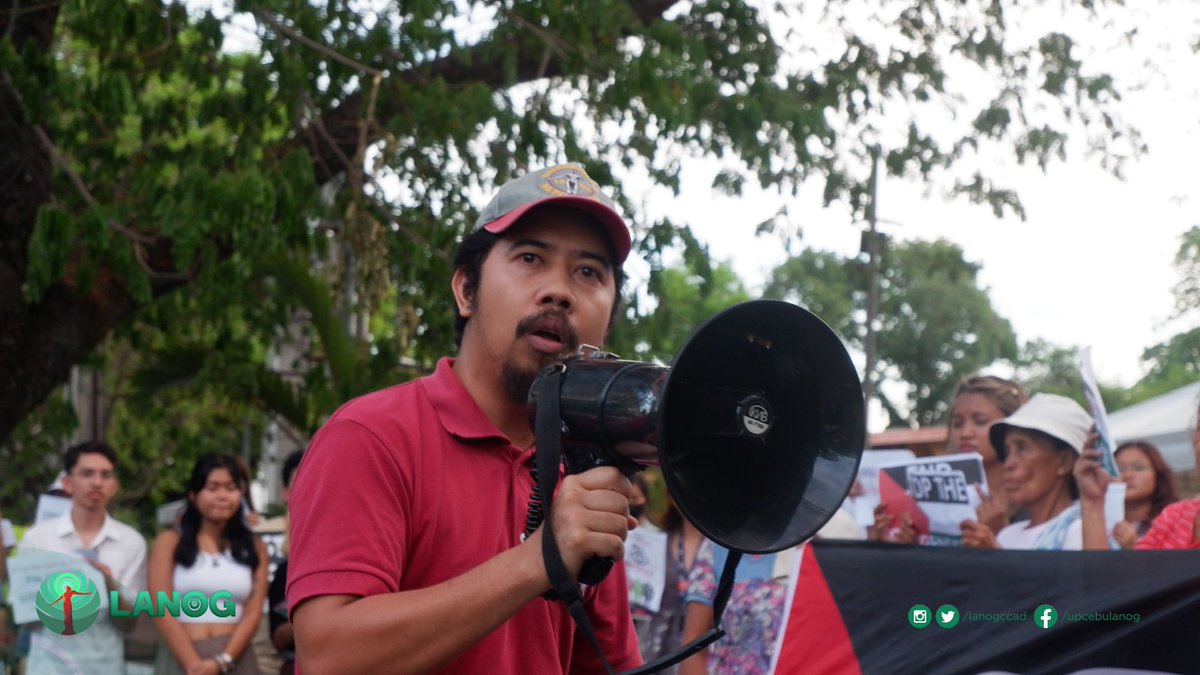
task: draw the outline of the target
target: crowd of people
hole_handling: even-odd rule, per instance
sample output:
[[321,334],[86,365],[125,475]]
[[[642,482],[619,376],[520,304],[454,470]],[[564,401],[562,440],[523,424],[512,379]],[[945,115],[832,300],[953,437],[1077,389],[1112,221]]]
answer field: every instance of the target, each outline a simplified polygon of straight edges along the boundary
[[[3,672],[26,673],[126,673],[125,639],[141,617],[152,621],[159,640],[155,661],[145,667],[157,674],[215,675],[224,673],[247,675],[261,672],[250,646],[264,613],[269,588],[267,547],[251,529],[259,516],[246,510],[250,481],[241,458],[213,453],[197,459],[187,485],[184,508],[171,526],[159,533],[148,548],[144,534],[108,514],[109,504],[120,488],[117,452],[103,442],[84,442],[70,447],[63,456],[63,472],[53,489],[70,502],[61,514],[49,515],[26,529],[18,541],[6,542],[0,561],[0,582],[7,581],[6,555],[61,554],[49,567],[71,559],[83,561],[102,576],[101,609],[94,623],[79,631],[56,632],[37,622],[23,623],[14,634],[8,630],[8,614],[0,626]],[[209,599],[228,592],[229,611],[207,611],[197,617],[187,612],[146,612],[137,597],[148,591],[156,606],[164,605],[164,598],[198,592]],[[284,608],[282,620],[271,611],[271,634],[284,675],[292,672],[292,649],[284,599],[272,599]],[[296,451],[284,461],[284,497],[301,456]],[[285,559],[273,578],[281,587],[287,571]],[[117,598],[119,613],[108,612],[109,597]]]
[[[243,509],[251,478],[236,457],[209,454],[195,462],[182,515],[147,546],[143,534],[109,516],[106,506],[119,489],[117,455],[101,442],[72,446],[64,456],[62,486],[72,503],[68,512],[30,527],[19,544],[20,551],[52,551],[87,561],[126,612],[136,605],[139,591],[162,597],[179,591],[228,592],[232,611],[154,617],[160,641],[153,672],[213,675],[259,673],[251,644],[265,613],[285,675],[301,663],[305,672],[598,672],[623,670],[673,654],[720,623],[728,635],[670,669],[681,674],[767,672],[783,619],[787,582],[797,550],[742,557],[724,614],[715,616],[718,581],[728,551],[703,537],[666,495],[653,519],[647,509],[652,486],[639,474],[632,480],[610,465],[560,477],[554,494],[540,495],[527,396],[536,374],[582,344],[602,345],[616,317],[631,241],[628,227],[599,186],[578,165],[562,165],[516,178],[503,186],[455,254],[452,284],[456,305],[457,356],[440,360],[433,375],[350,401],[326,422],[303,455],[290,456],[284,466],[284,495],[290,514],[288,559],[270,575],[266,548],[250,529],[253,516]],[[1091,417],[1077,402],[1052,394],[1034,394],[1007,379],[984,375],[965,378],[950,403],[947,453],[978,453],[983,469],[975,516],[960,523],[963,547],[1041,550],[1194,548],[1200,545],[1200,499],[1178,501],[1167,465],[1154,445],[1137,441],[1117,447],[1115,458],[1125,489],[1125,519],[1110,530],[1103,515],[1109,475],[1102,467]],[[81,635],[58,635],[33,622],[23,629],[25,673],[123,673],[122,620],[104,613]],[[615,565],[605,582],[585,587],[556,585],[555,575],[576,579],[587,560],[622,557],[632,528],[662,530],[662,591],[652,609],[631,602],[624,565]],[[856,537],[896,545],[916,543],[915,523],[879,505],[872,525],[857,533],[841,511],[818,537]]]
[[[979,499],[975,518],[960,523],[963,547],[1020,550],[1155,550],[1200,548],[1200,498],[1179,501],[1171,472],[1159,449],[1147,441],[1124,442],[1113,451],[1118,475],[1114,478],[1103,468],[1092,418],[1076,401],[1052,393],[1029,396],[1019,384],[1003,378],[985,375],[966,378],[957,389],[949,407],[946,454],[977,453],[982,461],[986,485],[976,486]],[[688,675],[704,673],[767,673],[782,618],[786,571],[780,569],[781,554],[747,556],[739,569],[723,622],[730,639],[709,648],[706,653],[684,662],[679,672]],[[644,651],[647,660],[696,638],[712,625],[712,599],[725,551],[706,540],[687,574],[684,613],[688,621],[672,640],[658,636],[653,649]],[[887,544],[916,545],[918,536],[911,520],[898,521],[882,503],[875,510],[875,520],[862,534],[866,539]],[[1105,493],[1110,480],[1124,482],[1124,518],[1110,528],[1105,519]],[[1198,430],[1192,439],[1200,473],[1200,434]],[[843,532],[828,538],[858,538]]]

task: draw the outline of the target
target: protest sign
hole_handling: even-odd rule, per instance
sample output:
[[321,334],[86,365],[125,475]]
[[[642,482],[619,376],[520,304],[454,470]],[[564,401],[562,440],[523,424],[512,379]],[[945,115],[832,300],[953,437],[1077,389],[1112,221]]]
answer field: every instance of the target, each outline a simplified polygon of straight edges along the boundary
[[[49,578],[62,572],[71,572],[88,577],[100,589],[106,588],[103,574],[84,559],[50,551],[22,550],[17,555],[7,559],[10,584],[9,601],[13,608],[14,623],[20,624],[38,621],[35,605],[35,600],[40,586]],[[106,594],[101,597],[102,606],[107,609],[108,599]]]
[[869,527],[874,524],[874,509],[880,503],[878,483],[879,466],[913,459],[916,455],[910,450],[902,449],[867,450],[862,454],[856,479],[861,492],[849,498],[852,502],[856,523],[862,527]]
[[667,533],[643,526],[629,532],[625,544],[625,565],[630,594],[630,604],[644,608],[651,612],[658,612],[665,585],[667,557]]
[[70,498],[46,494],[41,494],[38,498],[34,522],[37,524],[57,517],[70,510],[72,502]]
[[1093,418],[1098,436],[1097,447],[1101,452],[1101,465],[1110,475],[1115,477],[1119,475],[1115,462],[1114,452],[1115,448],[1109,428],[1106,410],[1093,372],[1090,351],[1091,347],[1085,347],[1079,353],[1079,366],[1084,388],[1085,396],[1088,402],[1090,412]]
[[0,555],[5,555],[4,549],[15,547],[17,545],[17,541],[13,526],[8,519],[0,519]]
[[1104,507],[1106,526],[1106,531],[1111,534],[1114,527],[1125,519],[1125,507],[1126,483],[1114,481],[1108,484],[1105,496]]
[[893,526],[899,527],[907,514],[917,532],[917,542],[922,545],[957,546],[961,543],[961,521],[976,518],[976,510],[981,501],[977,489],[986,495],[988,491],[981,456],[977,453],[962,453],[951,455],[922,458],[884,465],[879,468],[879,482],[880,498],[886,505],[887,512],[893,516]]

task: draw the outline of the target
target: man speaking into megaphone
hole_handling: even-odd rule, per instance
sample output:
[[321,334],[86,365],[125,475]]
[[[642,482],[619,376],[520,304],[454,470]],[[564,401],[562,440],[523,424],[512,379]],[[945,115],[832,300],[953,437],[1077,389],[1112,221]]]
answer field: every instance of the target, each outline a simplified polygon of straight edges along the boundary
[[629,515],[630,482],[618,469],[607,465],[563,477],[547,507],[560,560],[573,579],[591,558],[617,560],[605,581],[587,589],[582,599],[598,645],[588,644],[563,604],[541,599],[552,587],[543,556],[544,522],[525,535],[534,480],[534,435],[526,397],[537,374],[583,344],[601,346],[615,317],[631,242],[629,230],[609,198],[579,165],[561,165],[523,175],[502,186],[456,252],[453,282],[460,345],[457,357],[441,359],[433,375],[350,401],[332,416],[315,437],[298,471],[291,497],[291,544],[287,596],[296,637],[297,667],[303,674],[390,672],[511,673],[604,673],[600,650],[615,671],[640,665],[621,560],[627,531],[637,523]]

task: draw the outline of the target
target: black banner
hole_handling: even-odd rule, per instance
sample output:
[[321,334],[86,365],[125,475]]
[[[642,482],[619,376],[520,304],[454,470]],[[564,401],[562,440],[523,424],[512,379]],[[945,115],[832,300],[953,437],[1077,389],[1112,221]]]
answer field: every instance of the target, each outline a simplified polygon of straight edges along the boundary
[[805,547],[776,673],[976,673],[995,670],[1019,673],[1069,673],[1088,668],[1131,668],[1172,673],[1200,673],[1200,551],[1092,551],[1060,552],[911,547],[857,542],[816,542]]

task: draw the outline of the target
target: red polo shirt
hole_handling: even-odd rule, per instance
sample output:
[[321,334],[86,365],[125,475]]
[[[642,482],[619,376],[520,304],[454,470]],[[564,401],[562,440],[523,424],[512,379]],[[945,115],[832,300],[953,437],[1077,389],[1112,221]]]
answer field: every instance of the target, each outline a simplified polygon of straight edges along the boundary
[[[297,474],[290,501],[291,533],[287,602],[292,610],[308,598],[324,595],[377,595],[430,587],[459,576],[520,543],[533,483],[530,472],[533,450],[517,448],[491,423],[455,376],[452,359],[441,359],[434,375],[355,399],[339,409],[315,436]],[[561,604],[536,599],[453,662],[446,673],[603,673],[598,657]],[[601,584],[589,590],[585,601],[594,629],[614,670],[625,670],[641,663],[628,605],[624,565],[618,564]]]

